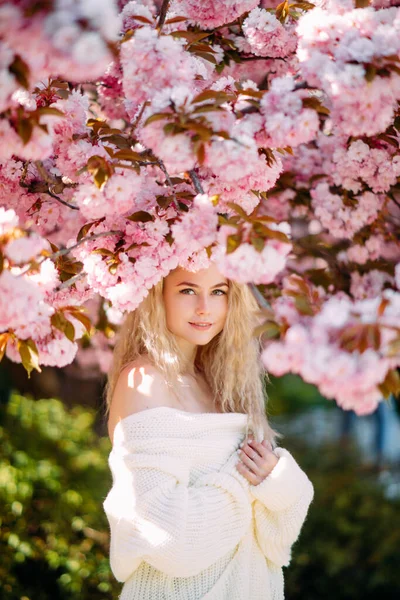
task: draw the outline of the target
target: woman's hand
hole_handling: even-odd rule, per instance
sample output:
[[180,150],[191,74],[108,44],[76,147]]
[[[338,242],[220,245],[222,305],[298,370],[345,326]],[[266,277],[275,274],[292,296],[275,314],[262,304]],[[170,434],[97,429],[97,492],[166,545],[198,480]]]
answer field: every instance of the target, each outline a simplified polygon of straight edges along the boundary
[[240,460],[237,464],[237,470],[253,485],[257,485],[263,481],[268,476],[275,466],[279,459],[274,453],[271,445],[268,441],[264,440],[260,443],[247,439],[242,445],[238,452]]

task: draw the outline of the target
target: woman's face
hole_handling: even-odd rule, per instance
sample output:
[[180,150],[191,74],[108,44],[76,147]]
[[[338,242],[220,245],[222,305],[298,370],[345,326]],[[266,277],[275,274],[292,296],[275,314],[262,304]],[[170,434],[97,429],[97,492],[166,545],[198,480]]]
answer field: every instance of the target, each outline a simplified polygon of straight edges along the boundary
[[180,268],[173,271],[164,280],[163,294],[166,313],[167,326],[170,332],[174,334],[183,350],[189,352],[199,345],[204,345],[211,341],[223,328],[226,320],[228,308],[228,282],[213,263],[209,268],[200,270],[194,273]]

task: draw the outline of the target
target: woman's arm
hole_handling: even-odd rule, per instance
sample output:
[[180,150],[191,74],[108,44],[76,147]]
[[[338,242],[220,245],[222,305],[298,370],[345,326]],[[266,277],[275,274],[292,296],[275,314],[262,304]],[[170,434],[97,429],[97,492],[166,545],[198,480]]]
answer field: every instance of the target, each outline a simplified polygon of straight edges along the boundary
[[[110,563],[115,576],[119,581],[126,581],[143,560],[158,569],[172,576],[182,577],[194,575],[205,569],[234,548],[249,529],[251,521],[251,501],[246,480],[237,472],[236,465],[239,457],[234,453],[221,472],[209,474],[199,478],[193,486],[189,485],[190,465],[182,450],[182,459],[168,454],[169,438],[165,438],[165,454],[152,454],[150,450],[135,452],[135,440],[124,440],[119,436],[110,455],[109,462],[113,478],[113,485],[103,505],[109,521],[111,534],[110,547]],[[137,372],[127,369],[122,373],[114,394],[111,413],[114,425],[108,429],[113,437],[115,422],[135,412],[161,405],[169,406],[168,399],[163,405],[163,381],[155,369],[147,367]]]
[[313,497],[313,485],[288,451],[282,448],[276,448],[275,453],[279,457],[279,461],[268,476],[259,485],[250,485],[250,492],[255,499],[253,507],[254,513],[256,536],[263,554],[271,561],[278,566],[286,566],[290,563],[291,555],[291,547],[298,537]]

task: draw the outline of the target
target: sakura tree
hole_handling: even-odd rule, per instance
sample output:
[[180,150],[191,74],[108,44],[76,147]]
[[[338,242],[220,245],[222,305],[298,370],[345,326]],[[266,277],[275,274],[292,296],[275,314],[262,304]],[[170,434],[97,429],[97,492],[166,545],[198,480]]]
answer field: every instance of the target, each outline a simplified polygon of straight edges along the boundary
[[256,334],[262,335],[264,364],[272,374],[297,373],[342,407],[363,414],[373,411],[383,396],[399,391],[400,341],[400,254],[396,234],[400,217],[400,9],[398,0],[324,0],[276,3],[272,0],[173,0],[169,1],[57,0],[18,0],[0,5],[0,353],[32,370],[44,365],[64,366],[76,359],[87,365],[88,347],[106,371],[115,332],[125,312],[135,309],[153,285],[179,265],[191,269],[203,268],[212,258],[227,277],[250,285],[261,305],[264,319]]

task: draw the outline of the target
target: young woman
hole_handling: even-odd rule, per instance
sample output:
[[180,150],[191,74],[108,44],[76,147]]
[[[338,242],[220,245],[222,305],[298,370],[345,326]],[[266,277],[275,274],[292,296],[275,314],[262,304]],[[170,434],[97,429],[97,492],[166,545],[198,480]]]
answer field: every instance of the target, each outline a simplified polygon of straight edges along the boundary
[[114,576],[124,584],[120,600],[280,600],[284,599],[282,567],[289,564],[292,543],[297,539],[313,495],[312,484],[287,450],[275,446],[276,433],[269,426],[264,407],[263,374],[259,358],[259,344],[252,334],[257,317],[257,306],[248,288],[228,280],[213,266],[194,273],[178,268],[152,289],[140,306],[128,316],[121,330],[107,387],[108,427],[113,446],[109,461],[114,483],[104,503],[111,530],[110,559]]

